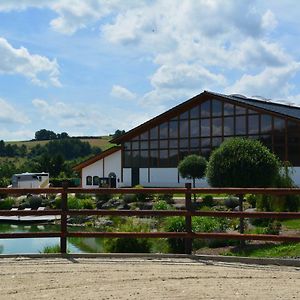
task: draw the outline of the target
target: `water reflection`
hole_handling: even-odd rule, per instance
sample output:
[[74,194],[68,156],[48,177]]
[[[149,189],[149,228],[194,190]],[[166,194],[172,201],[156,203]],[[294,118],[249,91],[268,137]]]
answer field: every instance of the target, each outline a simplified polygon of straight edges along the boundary
[[[0,254],[20,254],[39,253],[43,251],[46,246],[54,246],[60,243],[60,238],[22,238],[20,239],[0,239]],[[82,253],[86,252],[91,253],[103,252],[102,239],[98,238],[68,238],[68,243],[67,248],[70,253]],[[60,230],[60,226],[51,224],[47,225],[32,225],[10,224],[4,223],[0,225],[0,232],[3,233],[31,232],[54,232]],[[77,231],[84,231],[83,227],[79,229],[70,227],[69,230]]]

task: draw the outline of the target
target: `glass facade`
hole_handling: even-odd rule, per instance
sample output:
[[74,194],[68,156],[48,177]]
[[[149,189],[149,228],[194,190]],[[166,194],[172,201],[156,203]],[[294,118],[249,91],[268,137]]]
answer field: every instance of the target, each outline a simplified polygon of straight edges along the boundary
[[259,140],[278,155],[281,160],[288,160],[295,166],[300,166],[300,123],[289,121],[285,118],[276,117],[268,114],[257,111],[253,108],[249,109],[243,106],[229,103],[215,99],[211,99],[205,101],[150,129],[124,143],[124,167],[139,167],[143,168],[150,167],[171,167],[176,168],[180,160],[187,155],[192,154],[198,154],[208,158],[212,150],[216,148],[226,139],[234,137],[245,137]]

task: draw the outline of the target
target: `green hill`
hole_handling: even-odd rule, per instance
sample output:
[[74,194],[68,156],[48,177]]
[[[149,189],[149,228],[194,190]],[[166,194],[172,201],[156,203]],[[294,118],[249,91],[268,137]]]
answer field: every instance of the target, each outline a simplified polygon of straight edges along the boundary
[[[91,146],[100,147],[103,151],[113,146],[114,145],[109,142],[112,138],[111,136],[103,136],[99,137],[81,137],[77,139],[79,139],[83,142],[88,142]],[[6,141],[5,144],[17,145],[18,147],[24,145],[26,146],[28,150],[30,150],[38,144],[42,146],[48,143],[50,141],[48,140],[43,140],[39,141],[35,140],[31,140],[29,141]],[[72,138],[76,138],[78,137],[74,137]]]

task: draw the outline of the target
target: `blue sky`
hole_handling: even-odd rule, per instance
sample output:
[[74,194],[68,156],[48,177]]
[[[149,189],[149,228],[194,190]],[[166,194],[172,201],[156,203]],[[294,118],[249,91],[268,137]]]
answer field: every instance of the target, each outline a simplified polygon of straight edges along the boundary
[[33,138],[35,131],[44,128],[59,132],[65,131],[72,135],[103,135],[112,133],[117,129],[129,129],[205,90],[226,93],[237,93],[249,96],[261,96],[300,105],[300,1],[259,0],[255,1],[207,0],[168,0],[152,1],[130,0],[0,0],[0,140],[24,140]]

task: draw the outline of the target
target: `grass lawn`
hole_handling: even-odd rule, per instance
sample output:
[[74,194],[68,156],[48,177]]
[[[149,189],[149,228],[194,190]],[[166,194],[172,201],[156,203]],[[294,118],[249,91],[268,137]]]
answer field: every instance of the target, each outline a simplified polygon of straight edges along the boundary
[[273,244],[251,245],[247,245],[244,249],[236,248],[233,249],[222,254],[224,255],[233,256],[258,257],[271,257],[291,258],[300,257],[300,243],[283,243],[281,244]]
[[287,220],[281,221],[281,224],[288,229],[291,229],[300,230],[300,219],[291,219]]

